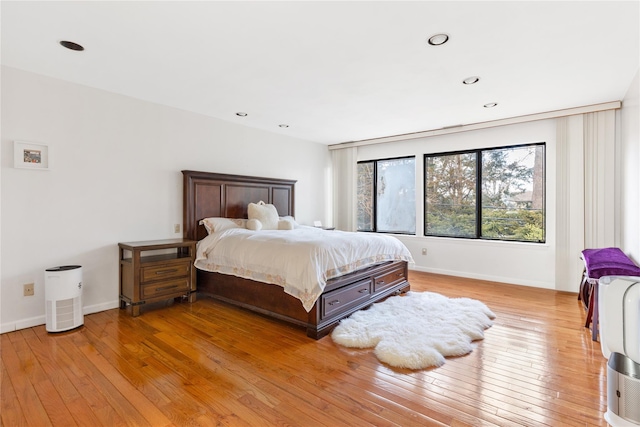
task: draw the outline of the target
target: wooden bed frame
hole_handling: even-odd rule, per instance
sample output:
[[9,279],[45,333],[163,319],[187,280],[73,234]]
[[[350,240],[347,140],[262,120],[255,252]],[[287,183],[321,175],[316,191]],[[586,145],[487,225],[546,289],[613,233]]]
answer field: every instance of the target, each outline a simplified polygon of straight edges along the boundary
[[[407,261],[392,261],[363,269],[328,281],[324,291],[310,312],[306,312],[299,300],[285,293],[281,286],[263,283],[234,276],[197,270],[197,292],[275,318],[297,325],[305,327],[309,337],[318,339],[328,334],[341,319],[390,295],[408,291],[410,286],[407,280]],[[280,216],[294,215],[294,180],[275,179],[191,171],[183,171],[183,206],[184,238],[199,240],[207,236],[206,229],[198,224],[201,219],[210,217],[247,218],[247,207],[250,202],[262,201],[275,205]]]

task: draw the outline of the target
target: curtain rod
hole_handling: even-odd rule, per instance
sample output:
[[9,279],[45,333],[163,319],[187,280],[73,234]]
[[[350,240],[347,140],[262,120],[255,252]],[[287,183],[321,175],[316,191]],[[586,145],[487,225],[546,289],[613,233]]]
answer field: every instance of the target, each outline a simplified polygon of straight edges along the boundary
[[465,125],[450,126],[438,129],[371,139],[333,144],[328,146],[329,150],[348,148],[369,145],[422,138],[468,131],[509,125],[581,114],[621,108],[621,101],[610,102],[566,109],[496,120]]

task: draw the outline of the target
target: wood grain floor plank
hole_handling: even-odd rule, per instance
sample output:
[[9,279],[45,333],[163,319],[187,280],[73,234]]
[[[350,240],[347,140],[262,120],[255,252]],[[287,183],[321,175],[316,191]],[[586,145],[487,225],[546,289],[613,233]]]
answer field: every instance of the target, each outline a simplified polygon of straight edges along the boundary
[[74,413],[77,419],[97,419],[97,422],[92,421],[86,424],[79,421],[79,425],[121,426],[125,426],[126,422],[113,408],[109,402],[103,395],[93,382],[87,377],[83,371],[83,364],[75,362],[64,350],[64,342],[69,343],[63,337],[66,335],[79,333],[78,331],[68,332],[61,334],[52,335],[47,333],[43,327],[32,328],[34,332],[45,345],[49,345],[56,349],[55,356],[59,368],[78,391],[79,397],[70,402],[67,402],[67,407],[75,405],[90,408],[90,412],[86,411],[82,413]]
[[[83,354],[108,381],[124,396],[148,422],[152,426],[168,426],[173,424],[158,408],[155,403],[163,403],[167,401],[163,397],[155,399],[155,402],[137,389],[134,383],[130,382],[131,372],[134,370],[127,370],[121,363],[119,367],[122,371],[118,370],[115,366],[111,365],[103,353],[98,352],[97,343],[89,341],[89,345],[80,347],[80,350]],[[155,391],[152,387],[147,387],[146,392]],[[154,393],[154,398],[162,394],[160,393]],[[104,346],[99,346],[104,353]]]
[[[2,425],[68,425],[68,412],[79,425],[257,426],[262,425],[329,426],[607,426],[602,414],[606,411],[606,364],[598,343],[591,340],[589,330],[583,327],[585,312],[576,294],[410,271],[411,290],[437,292],[450,297],[469,297],[481,300],[497,314],[494,325],[485,332],[485,339],[474,343],[471,355],[447,359],[442,367],[417,371],[394,369],[379,362],[369,349],[347,349],[336,345],[329,336],[317,341],[306,337],[304,330],[202,296],[196,303],[174,302],[143,308],[141,316],[133,318],[117,308],[86,316],[84,327],[60,334],[48,334],[42,326],[2,335]],[[7,405],[5,395],[19,404]]]
[[[55,345],[41,341],[40,337],[31,329],[21,330],[26,341],[41,365],[52,385],[59,394],[62,401],[77,424],[83,426],[97,426],[101,424],[82,396],[73,384],[64,373],[64,369],[57,361],[57,350]],[[54,420],[53,424],[58,424]]]
[[[268,376],[265,369],[261,369],[254,362],[246,368],[259,372],[258,376],[252,375],[248,380],[238,373],[238,369],[234,366],[232,371],[225,367],[234,365],[232,361],[226,363],[226,354],[215,355],[211,361],[202,360],[201,356],[204,350],[197,340],[191,340],[189,336],[181,334],[172,339],[175,348],[192,359],[199,359],[205,370],[216,370],[216,384],[220,387],[229,390],[234,390],[234,395],[229,396],[242,402],[242,398],[248,399],[246,395],[252,396],[247,402],[260,401],[262,405],[272,408],[289,407],[288,412],[296,412],[298,406],[304,408],[306,401],[296,401],[297,397],[287,391],[271,389],[267,392],[261,387],[256,387],[256,383],[261,376]],[[292,371],[284,375],[289,376],[296,374]],[[298,418],[303,419],[307,416],[299,414]],[[242,350],[246,359],[250,356]],[[206,377],[206,372],[203,372],[202,376]]]
[[[225,388],[220,383],[216,374],[218,368],[213,366],[212,370],[205,369],[199,364],[188,358],[171,343],[163,341],[161,332],[156,330],[156,334],[146,337],[143,343],[154,356],[146,359],[147,366],[144,370],[168,371],[172,374],[162,373],[162,381],[169,381],[176,389],[176,394],[186,394],[191,401],[199,407],[196,419],[208,419],[215,418],[222,425],[254,425],[260,418],[253,419],[251,415],[246,413],[242,414],[244,408],[238,403],[236,398],[224,399]],[[234,413],[233,409],[240,413]],[[183,407],[182,411],[188,409]]]
[[3,361],[1,362],[0,392],[0,419],[3,426],[23,427],[28,425],[28,422],[23,412],[17,396],[12,385]]
[[[171,420],[175,425],[199,424],[196,420],[203,416],[212,419],[220,418],[220,415],[207,410],[200,405],[192,398],[180,392],[184,385],[184,380],[173,370],[158,361],[154,352],[140,342],[133,342],[128,334],[124,344],[119,347],[119,343],[113,336],[102,336],[99,345],[101,352],[110,363],[118,367],[119,372],[124,376]],[[129,365],[126,370],[121,369],[122,364]],[[131,366],[127,363],[131,361]]]
[[[108,421],[114,425],[133,425],[146,426],[150,425],[136,407],[129,401],[128,396],[123,395],[111,381],[101,373],[99,369],[87,357],[89,353],[96,350],[90,347],[85,337],[85,332],[82,330],[75,334],[70,334],[59,338],[58,343],[64,350],[72,361],[75,366],[81,370],[84,377],[94,385],[93,389],[97,391],[104,399],[107,404],[102,406],[102,410],[98,417],[111,417]],[[123,381],[122,376],[119,380]]]
[[[326,378],[341,378],[341,382],[336,385],[343,389],[345,382],[351,382],[355,390],[364,389],[369,391],[368,396],[375,396],[375,399],[394,401],[403,393],[398,394],[397,388],[390,392],[386,392],[388,385],[385,380],[385,372],[390,370],[380,366],[379,362],[367,351],[349,349],[345,350],[336,346],[330,341],[326,342],[330,344],[331,352],[327,352],[327,358],[325,362],[335,371],[333,375]],[[452,422],[454,416],[466,417],[464,413],[457,413],[456,409],[434,402],[432,399],[411,413],[420,415],[434,423],[442,423],[446,424]],[[344,366],[340,358],[331,361],[331,355],[344,351],[358,360],[348,360]],[[407,386],[410,399],[417,398],[416,392],[424,386],[411,384]],[[376,377],[375,386],[370,385],[370,381],[360,382],[354,381],[363,376],[367,378]],[[334,386],[334,383],[323,384],[323,388]],[[324,376],[312,375],[311,378],[324,378]],[[390,377],[395,379],[395,373]],[[315,379],[316,384],[321,380]],[[426,383],[432,382],[427,379]],[[406,370],[410,374],[412,371]]]
[[[14,342],[20,345],[24,342],[20,333],[17,332],[12,334],[3,334],[0,338],[2,340],[1,355],[8,377],[12,383],[16,398],[16,402],[21,408],[28,425],[43,426],[48,426],[52,425],[49,415],[46,410],[44,405],[33,386],[29,380],[29,373],[32,369],[32,360],[21,361],[13,346]],[[19,340],[16,336],[20,336]]]
[[[260,340],[259,335],[249,343],[243,340],[235,341],[236,346],[227,346],[226,349],[233,349],[238,352],[236,356],[241,354],[243,360],[250,364],[246,367],[253,371],[260,373],[259,377],[252,375],[249,381],[253,383],[260,379],[260,388],[268,391],[271,396],[279,398],[273,405],[282,406],[282,401],[292,400],[298,397],[293,396],[286,390],[270,387],[271,383],[276,383],[287,379],[304,375],[304,370],[299,363],[285,366],[283,364],[288,352],[282,350],[280,343],[274,344],[274,340],[270,339],[262,343],[254,340]],[[279,355],[273,359],[279,364],[272,366],[259,366],[260,362],[258,358],[253,358],[251,354],[254,348],[261,349],[261,354],[265,353],[266,347],[270,347],[271,352],[277,351]],[[384,425],[385,421],[381,418],[377,418],[373,417],[368,424]],[[329,425],[335,425],[345,421],[339,419],[329,420]],[[308,402],[306,398],[296,404],[304,408]],[[348,422],[361,424],[363,420],[356,417]],[[274,381],[269,375],[275,373],[279,376],[279,380]],[[234,368],[234,375],[242,375]],[[184,343],[182,347],[186,349],[189,343]],[[225,354],[222,354],[217,357],[226,358]],[[181,337],[186,339],[188,338],[181,333]],[[334,403],[341,403],[339,399]],[[323,413],[323,418],[328,418]],[[321,421],[319,421],[312,424],[317,424]],[[198,350],[197,354],[203,350]],[[236,357],[236,361],[240,358]],[[309,408],[312,412],[313,408]]]

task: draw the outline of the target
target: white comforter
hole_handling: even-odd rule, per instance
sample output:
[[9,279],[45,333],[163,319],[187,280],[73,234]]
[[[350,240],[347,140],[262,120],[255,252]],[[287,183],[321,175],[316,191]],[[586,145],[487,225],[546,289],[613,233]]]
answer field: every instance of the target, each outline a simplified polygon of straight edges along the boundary
[[323,230],[315,227],[300,226],[293,230],[265,230],[255,231],[239,228],[235,228],[212,233],[198,243],[195,265],[199,269],[233,275],[262,282],[283,286],[285,292],[301,300],[305,310],[310,311],[329,279],[349,273],[366,266],[392,260],[414,261],[407,247],[395,237],[387,235]]

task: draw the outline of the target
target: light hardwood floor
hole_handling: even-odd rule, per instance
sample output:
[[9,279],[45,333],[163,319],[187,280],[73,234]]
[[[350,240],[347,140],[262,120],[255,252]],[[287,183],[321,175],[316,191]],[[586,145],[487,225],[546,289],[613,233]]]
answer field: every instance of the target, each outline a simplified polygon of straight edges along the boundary
[[2,334],[1,419],[3,426],[138,426],[284,426],[429,426],[434,425],[473,426],[607,426],[602,414],[606,409],[606,363],[598,343],[592,341],[588,330],[583,327],[585,313],[575,294],[437,275],[410,272],[412,291],[434,291],[452,297],[471,297],[485,302],[498,316],[470,355],[450,359],[440,368],[418,371],[392,369],[378,362],[371,350],[352,350],[336,346],[329,336],[317,341],[307,338],[304,331],[206,298],[145,311],[135,319],[116,309],[85,316],[85,326],[70,332],[49,335],[43,326]]

